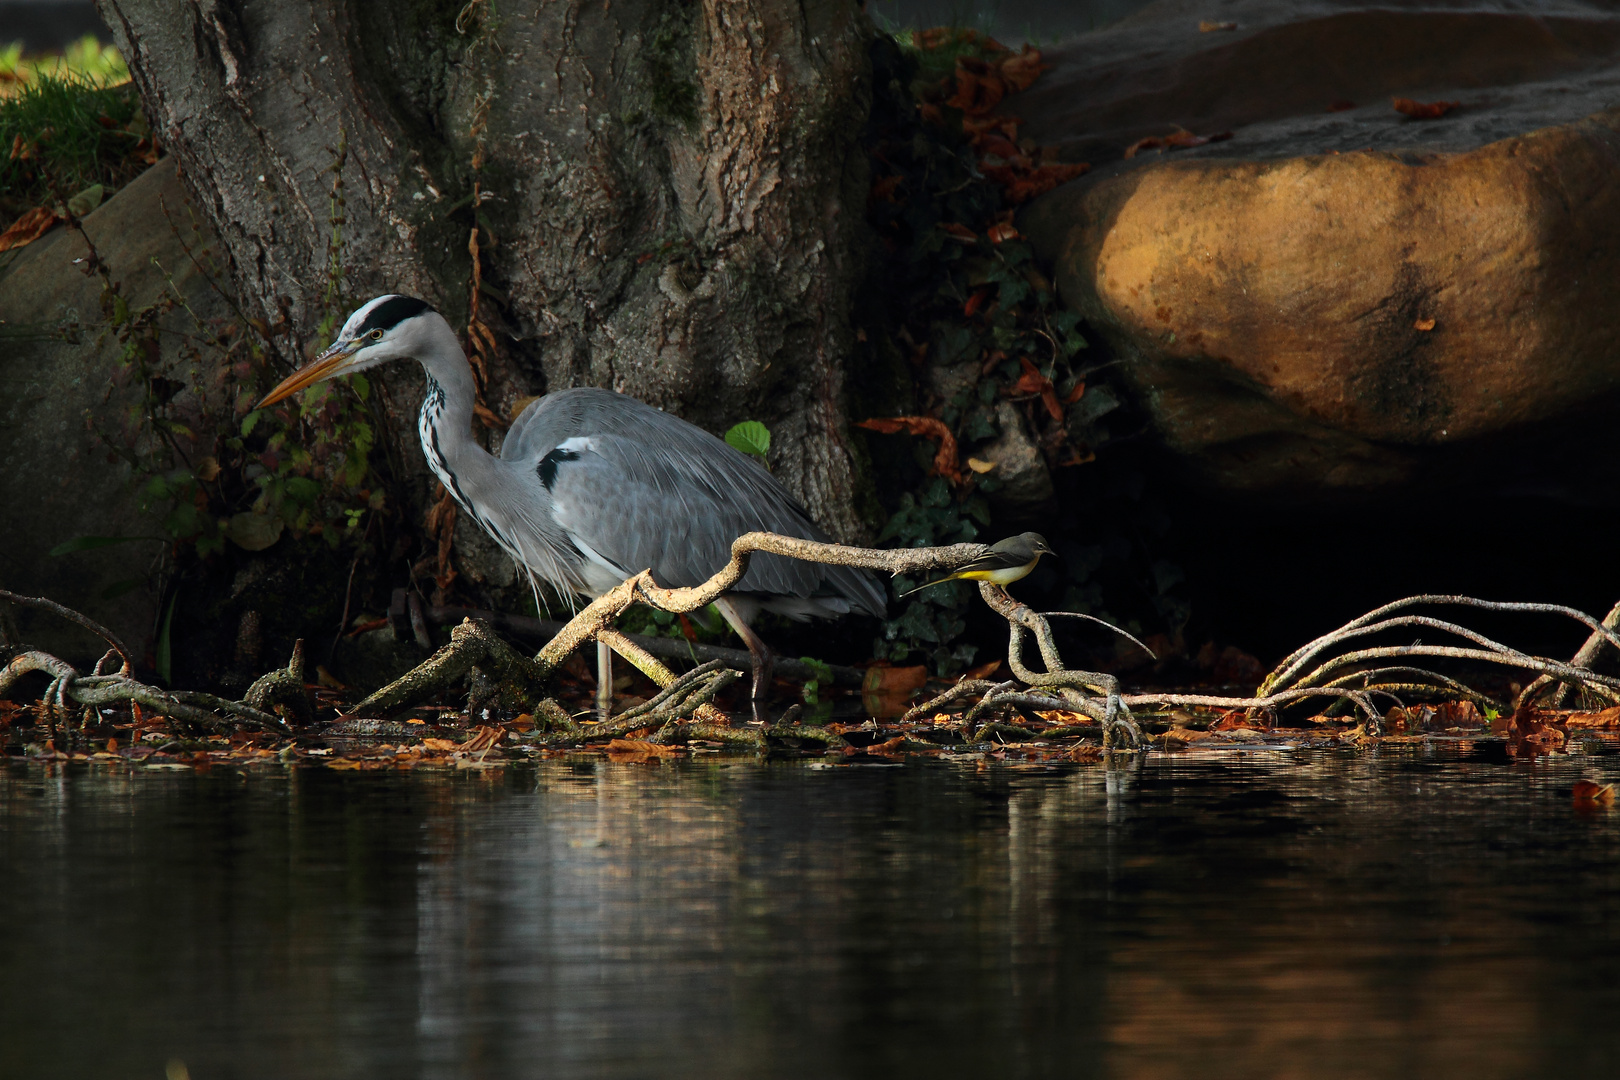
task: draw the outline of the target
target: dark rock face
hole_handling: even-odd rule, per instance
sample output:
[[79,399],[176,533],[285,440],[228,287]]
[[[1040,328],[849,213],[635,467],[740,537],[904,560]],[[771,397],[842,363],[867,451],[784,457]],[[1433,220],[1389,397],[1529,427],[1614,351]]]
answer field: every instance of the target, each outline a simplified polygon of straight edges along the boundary
[[[60,227],[32,244],[0,258],[0,506],[0,582],[11,589],[52,598],[102,621],[139,654],[149,648],[157,615],[155,597],[147,584],[161,550],[157,520],[141,511],[128,464],[97,439],[91,428],[122,432],[129,410],[140,408],[140,389],[120,377],[119,342],[101,332],[101,279],[83,273],[86,245],[76,232]],[[212,238],[190,210],[171,163],[160,162],[84,219],[84,227],[132,308],[151,304],[172,284],[198,318],[226,317],[229,308],[186,249],[207,248]],[[18,612],[25,640],[76,661],[92,660],[104,650],[99,640],[49,614]],[[47,552],[66,541],[85,536],[144,538],[51,558]],[[196,323],[182,308],[164,316],[165,342],[178,342]],[[178,357],[170,352],[157,361],[163,371],[178,366]]]
[[[1035,137],[1114,162],[1034,205],[1022,224],[1056,266],[1061,295],[1095,323],[1126,362],[1123,368],[1168,444],[1224,490],[1331,499],[1443,478],[1484,485],[1505,481],[1500,465],[1533,449],[1557,459],[1595,461],[1593,436],[1620,410],[1620,354],[1613,283],[1620,268],[1620,112],[1602,112],[1620,78],[1620,17],[1576,5],[1546,6],[1533,15],[1478,7],[1367,11],[1336,5],[1234,4],[1212,14],[1159,3],[1123,25],[1051,51],[1059,67],[1020,103]],[[1199,135],[1231,128],[1234,138],[1185,151],[1120,160],[1122,146],[1179,124]],[[1390,108],[1389,95],[1462,103],[1443,119],[1414,122]],[[1238,31],[1198,33],[1198,17],[1237,20]],[[1348,99],[1361,107],[1329,114],[1326,104]]]

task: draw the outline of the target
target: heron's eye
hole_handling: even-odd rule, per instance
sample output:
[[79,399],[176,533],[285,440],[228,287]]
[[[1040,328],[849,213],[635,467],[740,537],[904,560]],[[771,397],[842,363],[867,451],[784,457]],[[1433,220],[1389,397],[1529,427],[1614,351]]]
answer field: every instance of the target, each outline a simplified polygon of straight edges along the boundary
[[380,328],[373,330],[369,336],[374,340],[381,340],[385,332]]

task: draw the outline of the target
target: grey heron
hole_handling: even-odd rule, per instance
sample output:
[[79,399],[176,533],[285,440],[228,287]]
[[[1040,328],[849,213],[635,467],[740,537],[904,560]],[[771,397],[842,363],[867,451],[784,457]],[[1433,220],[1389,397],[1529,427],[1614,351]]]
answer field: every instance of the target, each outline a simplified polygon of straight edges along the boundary
[[[429,467],[459,504],[530,577],[544,580],[564,597],[601,595],[646,568],[663,587],[699,585],[729,562],[731,542],[748,531],[765,531],[814,540],[828,539],[796,501],[757,461],[686,421],[627,396],[598,388],[573,388],[547,394],[529,405],[508,429],[497,458],[472,437],[475,385],[471,367],[450,324],[425,301],[392,293],[375,298],[352,313],[329,348],[281,382],[259,404],[264,408],[320,381],[396,360],[415,359],[425,370],[427,386],[417,429]],[[883,616],[886,594],[868,572],[761,553],[752,556],[746,576],[715,605],[748,646],[753,662],[753,708],[757,719],[770,683],[771,653],[749,624],[761,609],[800,619],[856,613]],[[599,643],[599,701],[611,702],[611,653]]]

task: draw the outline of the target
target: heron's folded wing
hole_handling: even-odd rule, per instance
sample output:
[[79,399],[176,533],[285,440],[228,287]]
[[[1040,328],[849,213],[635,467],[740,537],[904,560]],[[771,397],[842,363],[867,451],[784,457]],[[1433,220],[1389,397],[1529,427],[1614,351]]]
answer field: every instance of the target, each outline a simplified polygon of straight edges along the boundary
[[[631,573],[647,567],[666,585],[692,585],[707,579],[728,561],[731,541],[744,533],[758,530],[817,540],[828,539],[784,488],[758,463],[696,426],[624,395],[594,388],[573,388],[545,396],[524,412],[508,433],[501,457],[525,461],[540,476],[551,461],[549,493],[560,517],[600,554]],[[882,616],[886,593],[867,571],[807,563],[762,553],[753,557],[739,590],[794,596],[840,596],[857,611]],[[577,439],[590,440],[590,452],[566,461],[569,451],[553,455]]]

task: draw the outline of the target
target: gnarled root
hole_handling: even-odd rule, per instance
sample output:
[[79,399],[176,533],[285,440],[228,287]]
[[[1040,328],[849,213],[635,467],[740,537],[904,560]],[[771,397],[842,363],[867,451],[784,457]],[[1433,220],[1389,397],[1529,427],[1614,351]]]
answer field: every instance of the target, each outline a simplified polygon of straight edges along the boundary
[[304,681],[304,644],[301,638],[295,642],[289,663],[286,668],[263,675],[250,686],[243,699],[245,704],[266,714],[274,714],[277,705],[285,708],[300,727],[307,726],[314,720],[314,708]]
[[90,708],[132,702],[171,719],[189,734],[212,732],[248,725],[270,732],[289,733],[288,725],[280,717],[245,702],[233,702],[206,693],[162,690],[121,674],[84,676],[60,658],[39,651],[29,650],[16,653],[0,672],[0,696],[4,696],[22,676],[39,670],[52,678],[43,699],[48,707],[65,716],[68,698]]

